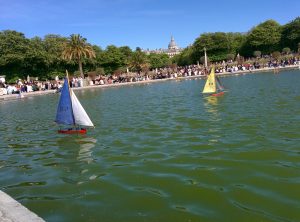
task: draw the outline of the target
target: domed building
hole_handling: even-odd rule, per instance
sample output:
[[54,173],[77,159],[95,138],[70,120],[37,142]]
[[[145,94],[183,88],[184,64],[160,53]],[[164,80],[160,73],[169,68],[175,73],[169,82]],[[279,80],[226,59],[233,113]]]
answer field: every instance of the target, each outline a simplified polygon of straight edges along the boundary
[[146,52],[148,54],[153,53],[160,54],[164,53],[168,55],[169,57],[173,57],[175,55],[180,54],[180,51],[181,53],[183,49],[182,49],[179,47],[177,45],[175,41],[173,36],[171,36],[171,40],[169,44],[168,45],[168,49],[162,49],[150,50],[148,49],[143,51]]
[[175,37],[171,36],[171,40],[169,44],[168,43],[168,48],[171,52],[172,49],[174,51],[179,49],[179,48],[175,42],[174,38]]

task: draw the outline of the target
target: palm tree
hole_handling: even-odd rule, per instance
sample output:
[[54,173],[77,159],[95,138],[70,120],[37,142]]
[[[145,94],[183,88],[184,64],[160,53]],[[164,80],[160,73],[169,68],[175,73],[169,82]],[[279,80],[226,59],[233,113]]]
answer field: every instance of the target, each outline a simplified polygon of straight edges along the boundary
[[84,38],[80,35],[78,34],[72,34],[64,46],[64,51],[63,49],[62,55],[63,59],[69,60],[70,61],[75,60],[78,64],[81,77],[84,78],[82,66],[82,59],[85,58],[96,58],[95,53],[91,45],[86,42],[86,38]]
[[139,50],[135,50],[137,51],[133,52],[130,58],[129,64],[130,68],[131,68],[139,73],[142,71],[147,69],[148,67],[149,69],[149,64],[148,62],[147,55],[143,52]]

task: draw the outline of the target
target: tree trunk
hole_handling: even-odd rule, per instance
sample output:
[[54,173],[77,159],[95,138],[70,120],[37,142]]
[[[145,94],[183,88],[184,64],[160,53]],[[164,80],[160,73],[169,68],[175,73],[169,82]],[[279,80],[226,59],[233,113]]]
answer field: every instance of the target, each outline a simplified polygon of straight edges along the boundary
[[82,63],[80,59],[78,61],[80,74],[83,79],[84,79],[83,68],[82,67]]

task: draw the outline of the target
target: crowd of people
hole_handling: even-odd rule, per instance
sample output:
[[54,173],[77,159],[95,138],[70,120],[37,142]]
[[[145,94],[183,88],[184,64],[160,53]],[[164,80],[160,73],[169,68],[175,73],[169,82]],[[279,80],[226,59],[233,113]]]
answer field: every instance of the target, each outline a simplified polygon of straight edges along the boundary
[[[70,78],[70,87],[80,87],[88,85],[105,85],[130,82],[146,81],[160,79],[194,76],[203,76],[208,74],[209,70],[202,65],[190,65],[182,67],[181,66],[167,67],[153,70],[143,73],[134,73],[128,72],[116,75],[103,76],[99,75],[95,76],[89,76],[85,79],[78,77],[74,77]],[[27,80],[23,81],[20,79],[13,84],[6,84],[4,78],[0,79],[0,95],[27,93],[37,91],[54,90],[58,91],[62,87],[63,81],[56,77],[55,80],[47,81]],[[232,73],[242,71],[250,71],[263,68],[274,68],[283,67],[291,65],[300,65],[300,59],[296,57],[291,57],[293,58],[281,60],[269,60],[265,63],[253,62],[245,62],[241,64],[234,63],[231,61],[227,62],[215,63],[215,73]]]
[[55,89],[59,88],[59,86],[58,82],[54,81],[30,81],[18,79],[15,84],[6,84],[4,80],[4,82],[0,81],[0,96],[3,95],[16,94],[27,93],[37,91],[42,91]]

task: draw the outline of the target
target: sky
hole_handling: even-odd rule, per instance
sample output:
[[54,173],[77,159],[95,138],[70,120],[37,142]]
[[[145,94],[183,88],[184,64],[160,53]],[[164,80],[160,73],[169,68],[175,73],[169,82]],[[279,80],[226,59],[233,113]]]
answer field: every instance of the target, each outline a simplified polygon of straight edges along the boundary
[[202,33],[211,32],[246,32],[260,23],[272,18],[282,25],[293,20],[300,15],[300,0],[283,1],[275,0],[252,0],[248,1],[238,0],[208,0],[204,1],[198,0],[103,0],[0,0],[0,31],[7,30],[13,30],[24,33],[27,38],[38,36],[42,38],[48,34],[56,34],[67,37],[73,34],[79,34],[86,38],[89,43],[99,46],[104,49],[109,45],[122,46],[128,46],[133,49],[140,47],[144,49],[152,49],[167,48],[172,35],[179,47],[185,47],[193,43]]

